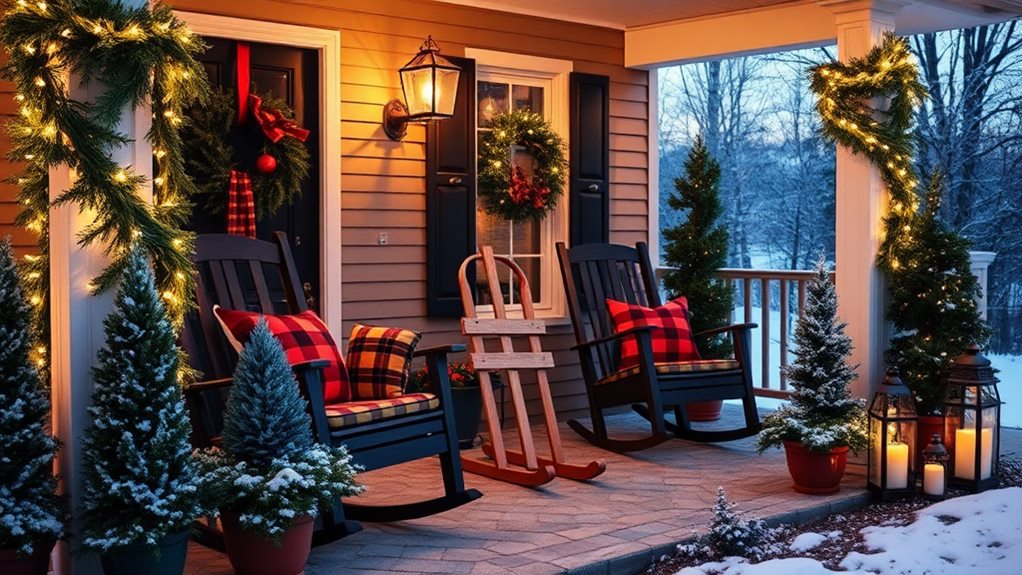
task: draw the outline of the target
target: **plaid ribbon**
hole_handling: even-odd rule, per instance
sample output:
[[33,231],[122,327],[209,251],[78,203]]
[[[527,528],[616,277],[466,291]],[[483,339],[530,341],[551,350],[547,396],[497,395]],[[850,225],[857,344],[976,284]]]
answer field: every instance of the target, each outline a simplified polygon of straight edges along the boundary
[[251,179],[247,172],[236,170],[231,170],[228,194],[227,213],[227,234],[240,235],[254,238],[256,235],[255,210]]

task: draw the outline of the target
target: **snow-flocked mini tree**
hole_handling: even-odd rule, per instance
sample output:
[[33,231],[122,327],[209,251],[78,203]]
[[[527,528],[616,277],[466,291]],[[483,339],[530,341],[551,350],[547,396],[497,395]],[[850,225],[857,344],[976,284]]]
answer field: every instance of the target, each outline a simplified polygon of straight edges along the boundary
[[[730,284],[716,279],[716,272],[726,264],[728,245],[728,230],[719,222],[723,211],[719,197],[720,166],[710,154],[701,136],[697,136],[686,161],[684,176],[675,180],[676,193],[671,194],[667,204],[674,210],[685,211],[685,220],[676,226],[664,230],[665,244],[663,261],[673,269],[665,274],[664,285],[671,297],[686,296],[689,303],[692,332],[696,333],[728,324],[733,307],[733,290]],[[705,358],[727,358],[731,350],[730,342],[723,334],[707,338],[696,338],[697,347]]]
[[112,312],[104,321],[105,345],[98,354],[98,364],[93,370],[94,387],[90,412],[93,422],[84,435],[83,544],[86,549],[103,552],[115,547],[135,543],[155,546],[164,536],[185,530],[200,513],[198,477],[191,454],[190,427],[178,379],[180,355],[175,334],[155,285],[153,270],[142,249],[135,247],[122,273]]
[[784,369],[793,391],[791,404],[782,407],[764,419],[757,446],[761,452],[771,447],[779,447],[786,441],[799,441],[808,449],[816,451],[828,451],[836,447],[849,446],[854,452],[866,447],[867,441],[866,427],[867,423],[863,402],[851,397],[849,386],[856,377],[853,367],[846,361],[852,350],[852,340],[844,331],[846,323],[837,319],[837,297],[835,287],[821,257],[816,267],[814,276],[807,285],[806,303],[794,333],[795,361]]
[[31,363],[30,310],[16,272],[10,240],[6,238],[0,245],[0,360],[0,499],[0,549],[14,549],[24,556],[47,551],[63,531],[63,517],[56,491],[56,480],[52,473],[57,444],[46,428],[50,413],[50,404],[35,366]]

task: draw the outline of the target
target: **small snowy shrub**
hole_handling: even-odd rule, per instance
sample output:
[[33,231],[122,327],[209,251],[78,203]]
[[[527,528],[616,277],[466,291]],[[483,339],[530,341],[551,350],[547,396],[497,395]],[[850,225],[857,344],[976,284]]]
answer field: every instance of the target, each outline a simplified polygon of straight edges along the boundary
[[360,494],[364,489],[354,481],[357,469],[346,449],[313,444],[311,421],[282,347],[269,330],[264,319],[260,320],[242,351],[234,375],[233,387],[224,417],[224,450],[210,449],[197,455],[206,491],[213,506],[239,512],[242,528],[278,542],[297,518],[314,515],[320,505],[330,505],[340,497]]
[[771,531],[760,519],[745,520],[735,509],[737,503],[727,501],[723,487],[718,485],[713,518],[710,524],[710,532],[707,538],[707,544],[719,557],[734,556],[746,557],[755,560],[759,558],[767,551],[766,547],[771,541]]
[[93,421],[83,438],[84,477],[82,502],[83,548],[104,553],[114,547],[138,543],[154,547],[164,536],[185,530],[202,512],[198,481],[190,441],[190,425],[178,379],[180,356],[175,334],[155,285],[153,271],[141,248],[135,247],[122,273],[112,312],[104,322],[105,344],[98,354],[98,365],[92,369],[94,386],[90,411]]
[[0,549],[13,549],[26,556],[40,551],[63,534],[63,515],[56,491],[56,480],[52,473],[54,456],[57,450],[57,442],[47,431],[50,409],[49,396],[44,390],[39,374],[29,357],[31,346],[29,330],[30,309],[18,280],[9,238],[0,244],[0,364],[0,503]]

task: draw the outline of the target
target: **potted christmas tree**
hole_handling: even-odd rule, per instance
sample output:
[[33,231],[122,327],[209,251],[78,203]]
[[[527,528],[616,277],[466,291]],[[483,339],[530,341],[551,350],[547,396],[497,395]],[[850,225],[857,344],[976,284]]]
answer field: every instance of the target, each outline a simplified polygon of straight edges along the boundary
[[757,446],[761,454],[767,448],[784,446],[789,470],[794,481],[794,489],[802,493],[823,494],[836,492],[840,487],[849,447],[855,452],[867,446],[867,421],[863,403],[850,395],[849,385],[856,377],[853,367],[846,362],[852,349],[851,338],[844,333],[845,323],[836,318],[837,298],[834,286],[822,260],[817,264],[814,278],[808,283],[805,307],[794,331],[795,361],[784,369],[792,390],[791,404],[782,407],[764,419]]
[[238,575],[295,575],[303,571],[311,548],[313,520],[318,508],[336,503],[340,497],[358,494],[363,490],[354,480],[355,469],[345,448],[334,448],[313,443],[311,420],[281,345],[273,336],[264,320],[260,319],[241,353],[234,374],[233,387],[224,416],[223,450],[208,450],[199,455],[206,490],[218,505],[229,559]]
[[[675,180],[676,191],[667,201],[672,209],[686,211],[686,220],[675,227],[664,230],[665,243],[663,260],[671,269],[665,274],[663,283],[671,299],[686,295],[690,307],[689,316],[692,332],[697,333],[728,324],[733,308],[733,289],[730,284],[716,279],[717,271],[726,264],[729,237],[727,229],[718,222],[723,212],[719,197],[720,166],[711,156],[701,137],[696,138],[685,164],[685,176]],[[702,357],[708,359],[726,359],[732,354],[732,345],[725,334],[706,337],[696,337],[695,341]],[[694,421],[712,421],[719,418],[722,401],[690,403],[687,407],[689,418]]]
[[113,310],[104,322],[105,346],[98,352],[98,365],[93,369],[92,424],[85,432],[83,442],[84,473],[82,503],[83,549],[99,553],[106,574],[179,574],[183,572],[189,535],[189,525],[201,514],[198,478],[191,452],[189,422],[178,379],[180,356],[175,334],[155,285],[153,271],[141,247],[134,247],[121,276]]
[[29,357],[31,346],[29,331],[30,310],[18,280],[9,239],[5,239],[0,246],[0,339],[3,343],[0,347],[0,442],[4,446],[0,455],[0,573],[7,575],[44,575],[48,572],[50,551],[63,532],[63,517],[56,491],[56,481],[52,473],[57,444],[47,430],[50,406],[38,372]]

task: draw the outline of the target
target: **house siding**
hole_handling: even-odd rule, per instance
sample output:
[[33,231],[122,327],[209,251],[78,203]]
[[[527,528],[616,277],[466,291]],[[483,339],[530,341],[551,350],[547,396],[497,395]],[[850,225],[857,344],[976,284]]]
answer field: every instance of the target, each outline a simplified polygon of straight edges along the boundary
[[[422,0],[178,0],[170,3],[179,10],[339,30],[341,34],[341,146],[342,264],[344,330],[348,330],[355,321],[407,327],[424,333],[423,345],[463,341],[457,321],[426,318],[425,155],[425,128],[412,124],[402,142],[389,141],[380,127],[383,103],[401,95],[397,71],[417,51],[424,37],[431,34],[446,55],[462,55],[467,47],[571,60],[575,71],[609,76],[611,81],[611,241],[630,244],[647,239],[648,72],[624,68],[624,32]],[[551,389],[560,418],[581,414],[587,406],[576,354],[567,349],[574,341],[569,324],[564,322],[552,326],[543,347],[554,352],[558,367],[550,372]],[[13,186],[0,186],[0,233],[11,233],[20,246],[31,246],[32,235],[11,225],[18,209]],[[1,114],[15,113],[9,85],[3,86]],[[531,414],[539,413],[538,394],[533,385],[525,388]],[[379,232],[389,233],[388,245],[376,245]],[[2,172],[7,176],[14,167],[4,162]]]

